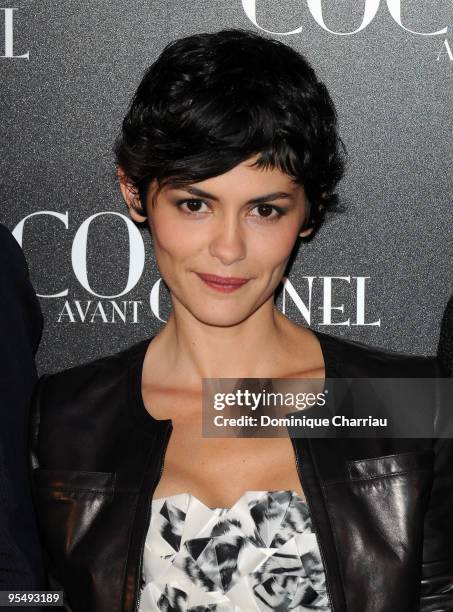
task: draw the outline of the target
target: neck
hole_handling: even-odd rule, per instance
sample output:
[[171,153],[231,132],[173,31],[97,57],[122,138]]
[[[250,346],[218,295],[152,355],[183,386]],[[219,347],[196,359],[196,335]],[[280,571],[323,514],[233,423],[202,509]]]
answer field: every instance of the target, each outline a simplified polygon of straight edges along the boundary
[[159,350],[160,355],[165,355],[166,369],[174,379],[191,380],[194,385],[202,378],[249,378],[273,377],[279,370],[283,371],[288,363],[288,349],[295,344],[295,329],[299,338],[303,329],[290,321],[277,309],[271,299],[261,306],[255,313],[240,323],[230,327],[218,327],[206,324],[194,318],[188,311],[178,307],[173,309],[166,325],[155,340],[155,348]]

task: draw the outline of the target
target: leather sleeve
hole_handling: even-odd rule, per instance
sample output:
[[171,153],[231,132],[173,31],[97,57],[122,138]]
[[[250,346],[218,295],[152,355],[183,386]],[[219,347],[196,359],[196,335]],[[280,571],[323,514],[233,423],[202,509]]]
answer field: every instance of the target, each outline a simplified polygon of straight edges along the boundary
[[[428,510],[425,516],[423,558],[421,588],[420,612],[445,612],[453,610],[453,438],[437,438],[433,443],[435,455],[433,483]],[[444,416],[450,422],[453,409],[453,401],[450,394],[441,393],[437,401],[439,414]],[[435,376],[446,376],[439,363],[435,364],[436,369]]]
[[[38,381],[34,390],[30,415],[30,458],[32,470],[39,469],[40,465],[39,458],[39,428],[41,416],[41,406],[44,394],[45,384],[50,375],[42,375]],[[47,580],[47,589],[54,591],[63,591],[64,599],[64,605],[59,608],[67,612],[72,612],[72,608],[68,604],[66,595],[62,586],[58,578],[58,572],[53,568],[45,547],[45,542],[42,541],[46,576]],[[39,522],[40,509],[36,492],[34,479],[32,477],[34,502],[38,515],[38,526]]]

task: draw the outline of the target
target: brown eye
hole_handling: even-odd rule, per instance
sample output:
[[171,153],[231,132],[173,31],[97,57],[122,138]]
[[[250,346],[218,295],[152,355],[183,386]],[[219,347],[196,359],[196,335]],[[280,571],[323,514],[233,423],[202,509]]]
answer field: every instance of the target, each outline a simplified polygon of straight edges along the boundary
[[272,214],[273,210],[274,210],[272,206],[268,205],[259,205],[257,208],[260,214],[260,216],[267,217],[268,217]]
[[188,201],[187,204],[187,208],[192,212],[197,212],[199,211],[202,204],[201,202],[197,201]]
[[184,199],[186,200],[181,200],[177,202],[177,206],[184,212],[187,214],[194,213],[205,212],[202,208],[206,204],[203,200],[191,199]]
[[252,212],[252,216],[260,219],[272,221],[276,220],[284,214],[284,210],[274,205],[266,204],[260,204],[255,207]]

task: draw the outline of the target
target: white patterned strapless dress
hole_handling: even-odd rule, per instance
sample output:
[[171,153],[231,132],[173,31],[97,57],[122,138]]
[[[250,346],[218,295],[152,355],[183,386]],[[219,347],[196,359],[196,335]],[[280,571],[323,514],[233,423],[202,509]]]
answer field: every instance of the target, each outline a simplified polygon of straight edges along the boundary
[[302,612],[314,610],[330,612],[325,583],[325,577],[316,536],[312,529],[307,503],[292,491],[248,491],[230,508],[208,508],[189,492],[152,500],[151,519],[144,550],[140,612],[244,612],[285,611]]

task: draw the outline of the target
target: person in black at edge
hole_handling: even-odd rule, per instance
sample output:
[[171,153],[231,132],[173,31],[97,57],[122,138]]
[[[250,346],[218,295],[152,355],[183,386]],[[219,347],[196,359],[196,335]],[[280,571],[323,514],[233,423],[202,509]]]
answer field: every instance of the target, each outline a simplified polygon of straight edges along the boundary
[[[45,584],[42,558],[31,494],[30,472],[27,449],[28,415],[31,396],[36,377],[34,354],[38,346],[42,328],[42,316],[38,300],[29,279],[27,263],[17,242],[5,226],[0,225],[0,335],[1,339],[0,362],[1,371],[0,378],[0,591],[43,590]],[[42,610],[39,606],[25,606],[29,609]]]
[[438,349],[438,357],[442,364],[446,372],[451,377],[453,377],[453,294],[450,298],[444,313],[442,321]]

